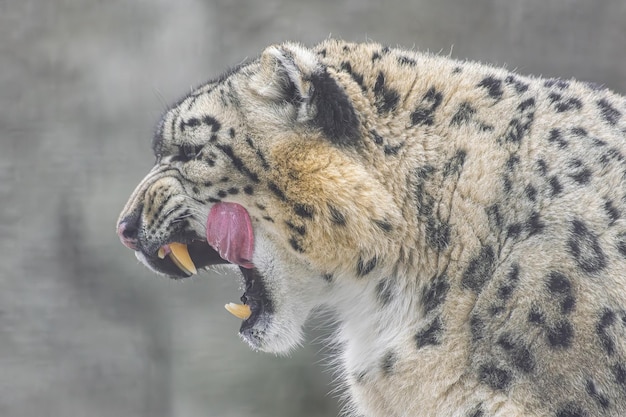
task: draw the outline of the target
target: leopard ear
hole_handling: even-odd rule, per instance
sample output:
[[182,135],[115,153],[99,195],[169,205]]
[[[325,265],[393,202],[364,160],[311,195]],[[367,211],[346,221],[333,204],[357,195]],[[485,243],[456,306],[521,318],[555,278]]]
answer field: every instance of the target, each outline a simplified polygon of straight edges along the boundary
[[271,46],[264,51],[261,57],[261,65],[260,78],[253,80],[257,92],[268,99],[288,104],[294,108],[297,123],[305,123],[320,129],[331,141],[341,144],[348,144],[357,140],[359,135],[359,119],[346,92],[328,72],[325,66],[311,50],[293,43],[287,43],[279,46]]
[[291,104],[298,108],[298,119],[305,119],[308,113],[307,105],[310,101],[310,77],[320,66],[314,54],[305,48],[295,44],[282,44],[268,47],[262,54],[260,60],[260,71],[252,80],[252,87],[262,96],[273,101]]

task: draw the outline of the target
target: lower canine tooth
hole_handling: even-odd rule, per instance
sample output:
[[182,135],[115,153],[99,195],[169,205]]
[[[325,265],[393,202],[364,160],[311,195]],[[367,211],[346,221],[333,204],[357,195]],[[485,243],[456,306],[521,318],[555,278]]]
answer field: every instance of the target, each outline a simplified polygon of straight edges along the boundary
[[189,254],[188,250],[187,245],[181,243],[173,242],[168,245],[171,251],[169,254],[171,260],[182,270],[190,275],[197,274],[197,270]]
[[249,318],[252,313],[250,307],[247,305],[238,304],[234,303],[229,303],[225,305],[226,310],[232,314],[240,319],[244,320]]

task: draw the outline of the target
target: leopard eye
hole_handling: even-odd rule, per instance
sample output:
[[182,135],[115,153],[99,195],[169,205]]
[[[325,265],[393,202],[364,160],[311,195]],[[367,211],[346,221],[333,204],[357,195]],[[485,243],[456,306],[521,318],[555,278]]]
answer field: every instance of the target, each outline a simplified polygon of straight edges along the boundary
[[195,158],[199,152],[198,149],[199,147],[194,146],[186,143],[182,145],[181,150],[181,151],[187,161],[188,160]]
[[178,150],[178,154],[174,156],[173,161],[187,162],[198,157],[202,150],[202,146],[201,146],[186,143],[179,146]]

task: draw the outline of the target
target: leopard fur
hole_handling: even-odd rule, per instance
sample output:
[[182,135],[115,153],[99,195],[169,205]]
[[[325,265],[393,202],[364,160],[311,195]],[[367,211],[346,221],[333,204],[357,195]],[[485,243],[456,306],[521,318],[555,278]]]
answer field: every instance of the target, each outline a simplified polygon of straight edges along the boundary
[[208,212],[216,202],[235,202],[246,208],[253,222],[255,241],[253,261],[272,306],[243,338],[255,349],[279,353],[293,349],[302,339],[302,326],[312,310],[322,306],[336,312],[342,374],[348,388],[351,415],[373,417],[444,416],[475,417],[516,416],[589,417],[626,415],[626,98],[594,84],[524,76],[499,68],[370,43],[356,44],[329,39],[311,48],[292,43],[270,46],[260,56],[195,89],[163,115],[153,141],[157,164],[138,186],[120,216],[120,224],[134,226],[124,232],[141,260],[158,272],[165,272],[154,258],[158,248],[187,230],[204,237]]

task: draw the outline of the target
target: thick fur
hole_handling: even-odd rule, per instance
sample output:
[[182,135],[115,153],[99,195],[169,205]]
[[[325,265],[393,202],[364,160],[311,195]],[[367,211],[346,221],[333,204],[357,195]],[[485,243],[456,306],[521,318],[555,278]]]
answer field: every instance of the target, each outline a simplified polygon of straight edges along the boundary
[[342,372],[348,385],[352,413],[369,417],[420,416],[506,417],[521,416],[626,416],[626,99],[607,90],[571,80],[531,78],[497,68],[372,44],[354,44],[329,40],[311,49],[292,43],[268,47],[260,57],[195,90],[165,114],[154,139],[156,165],[132,196],[119,219],[136,222],[140,259],[146,259],[180,230],[192,230],[203,237],[208,210],[217,200],[241,203],[252,216],[255,238],[254,263],[262,276],[274,310],[247,341],[256,349],[285,353],[302,339],[301,328],[312,309],[324,305],[338,312]]

